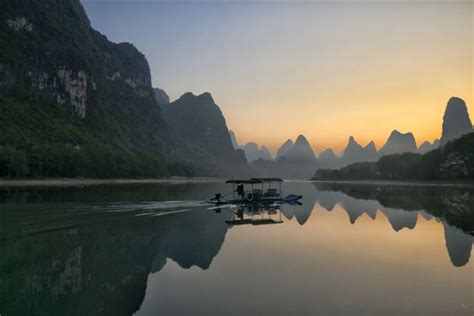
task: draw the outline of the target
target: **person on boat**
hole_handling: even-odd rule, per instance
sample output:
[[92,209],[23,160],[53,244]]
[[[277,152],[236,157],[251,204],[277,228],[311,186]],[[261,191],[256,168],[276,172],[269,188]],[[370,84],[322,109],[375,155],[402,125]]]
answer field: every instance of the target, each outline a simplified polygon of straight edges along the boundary
[[237,194],[243,198],[244,196],[244,186],[245,185],[242,184],[238,185],[236,190]]

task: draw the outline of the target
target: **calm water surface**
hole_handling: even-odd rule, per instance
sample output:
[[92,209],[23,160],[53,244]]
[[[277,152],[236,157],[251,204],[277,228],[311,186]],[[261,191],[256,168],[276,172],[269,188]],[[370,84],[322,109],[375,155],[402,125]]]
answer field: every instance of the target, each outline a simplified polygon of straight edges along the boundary
[[284,185],[284,192],[304,195],[301,206],[283,206],[279,209],[246,211],[233,207],[215,209],[200,202],[218,191],[227,192],[230,188],[219,183],[122,185],[97,186],[78,188],[0,188],[0,315],[328,315],[473,315],[474,266],[471,259],[474,230],[474,188],[462,188],[355,185],[337,185],[291,182]]

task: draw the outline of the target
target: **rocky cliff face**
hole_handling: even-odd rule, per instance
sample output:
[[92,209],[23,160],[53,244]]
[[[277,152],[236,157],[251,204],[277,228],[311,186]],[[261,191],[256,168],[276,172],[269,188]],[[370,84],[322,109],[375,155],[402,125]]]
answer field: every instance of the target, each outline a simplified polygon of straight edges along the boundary
[[469,116],[465,102],[461,99],[456,97],[452,97],[448,102],[443,119],[442,136],[440,141],[441,145],[445,144],[449,141],[457,138],[472,131],[472,123]]
[[0,21],[3,25],[0,40],[2,47],[9,47],[0,51],[0,67],[4,75],[1,87],[6,88],[22,85],[27,85],[37,89],[51,101],[62,105],[77,118],[85,119],[88,114],[93,115],[100,101],[107,101],[103,96],[121,89],[128,95],[131,103],[155,104],[153,94],[148,63],[144,57],[133,45],[126,43],[116,44],[108,41],[104,36],[93,30],[79,0],[58,1],[48,0],[42,1],[20,0],[18,1],[7,1],[0,14]]
[[197,96],[188,92],[175,101],[167,105],[163,106],[163,115],[174,133],[190,148],[192,153],[196,154],[196,162],[211,169],[217,168],[224,173],[226,168],[242,166],[246,164],[245,156],[242,150],[235,150],[230,138],[225,119],[219,107],[214,101],[210,93],[207,92]]
[[397,153],[416,152],[417,148],[415,139],[412,133],[408,132],[409,133],[401,133],[395,129],[390,135],[386,143],[379,152],[379,156],[383,156]]
[[[0,13],[0,105],[10,117],[0,117],[0,125],[9,127],[0,133],[0,146],[21,147],[18,138],[30,144],[25,148],[20,148],[28,158],[34,148],[45,152],[52,151],[48,146],[54,146],[58,157],[62,159],[68,150],[67,159],[82,160],[81,169],[87,162],[93,168],[93,160],[104,160],[96,155],[99,150],[104,155],[120,156],[125,160],[131,161],[132,156],[147,154],[154,160],[165,159],[174,162],[180,145],[175,142],[164,120],[155,100],[148,63],[143,54],[129,43],[112,43],[104,36],[93,29],[79,0],[4,0]],[[79,175],[77,170],[72,170],[70,176]],[[14,135],[1,134],[16,131]],[[39,170],[38,175],[44,174],[44,170]],[[67,162],[68,168],[73,163]],[[124,154],[131,156],[125,159]],[[64,171],[58,170],[59,175]]]

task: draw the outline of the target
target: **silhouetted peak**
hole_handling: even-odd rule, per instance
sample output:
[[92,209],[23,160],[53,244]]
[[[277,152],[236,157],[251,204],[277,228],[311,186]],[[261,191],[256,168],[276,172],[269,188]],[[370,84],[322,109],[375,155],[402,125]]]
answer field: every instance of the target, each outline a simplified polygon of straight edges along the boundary
[[387,140],[386,144],[379,150],[382,155],[386,155],[398,153],[412,152],[416,152],[417,150],[416,142],[414,136],[411,132],[403,133],[397,130],[393,130]]
[[328,148],[326,149],[320,153],[323,154],[327,154],[332,155],[336,156],[335,155],[334,151],[330,148]]
[[178,105],[188,107],[204,107],[208,109],[218,110],[220,113],[220,109],[214,101],[211,94],[208,92],[203,93],[199,95],[195,95],[194,93],[190,92],[185,92],[180,98],[173,102],[169,104],[166,108],[170,106]]
[[353,136],[350,136],[349,138],[347,147],[361,147],[360,145]]
[[429,147],[427,146],[431,147],[432,144],[428,141],[424,141],[420,146],[419,149],[423,148],[424,147]]
[[254,161],[261,160],[273,160],[273,158],[267,148],[264,146],[259,147],[255,142],[247,142],[249,143],[245,144],[242,148],[249,163]]
[[353,151],[358,151],[363,148],[360,146],[353,136],[350,136],[348,142],[348,143],[344,151],[343,150],[343,155],[345,155],[349,154]]
[[249,142],[247,143],[242,147],[246,148],[253,149],[258,151],[258,145],[255,143],[253,142]]
[[199,95],[195,95],[195,94],[191,92],[187,92],[183,94],[178,100],[185,100],[198,99],[202,102],[209,103],[214,103],[214,101],[211,94],[209,92],[205,92]]
[[374,141],[371,141],[370,144],[369,142],[365,148],[366,150],[370,150],[371,151],[376,152],[376,147]]
[[206,93],[197,96],[191,92],[186,92],[177,100],[163,107],[163,115],[177,136],[191,148],[197,154],[202,154],[202,165],[215,170],[218,168],[224,173],[228,166],[240,166],[246,163],[244,152],[240,150],[236,150],[232,141],[232,137],[226,124],[225,118],[222,113],[218,105],[214,103],[210,94]]
[[315,159],[314,153],[308,141],[303,135],[299,135],[296,140],[294,144],[284,155],[288,158],[293,161],[313,162]]
[[329,149],[326,149],[319,154],[319,159],[322,160],[329,160],[336,159],[337,157],[334,152],[331,148],[327,148]]
[[401,137],[408,134],[412,134],[410,133],[402,133],[399,131],[395,129],[396,130],[393,130],[389,136],[389,138],[394,138]]
[[278,160],[284,156],[294,145],[293,141],[290,139],[289,139],[285,141],[282,146],[278,149],[276,157],[277,161]]
[[375,142],[374,141],[370,141],[365,148],[375,147]]
[[215,103],[213,98],[211,94],[212,93],[206,92],[203,93],[198,96],[199,100],[200,99],[207,102],[211,103]]
[[455,97],[451,97],[447,104],[443,120],[441,143],[442,145],[449,141],[453,139],[458,138],[463,135],[472,131],[472,125],[465,102],[461,98]]
[[267,147],[262,145],[260,149],[261,157],[262,159],[267,160],[273,160],[273,157],[270,152],[268,148]]
[[397,140],[404,139],[411,140],[415,141],[414,135],[410,132],[403,133],[397,130],[393,130],[390,135],[389,138],[389,140]]
[[304,135],[299,135],[296,140],[295,143],[295,145],[308,145],[309,147],[309,143],[308,141]]
[[344,164],[348,164],[356,162],[368,161],[372,161],[376,160],[376,151],[374,142],[369,143],[366,147],[361,146],[356,140],[353,136],[350,136],[346,147],[343,152],[342,156]]
[[178,102],[180,100],[187,100],[196,98],[196,95],[191,92],[185,92],[182,96],[178,98]]
[[466,105],[464,100],[461,98],[454,96],[448,100],[447,109],[447,110],[453,108],[466,109]]
[[155,99],[160,106],[166,105],[170,103],[170,99],[166,92],[162,89],[158,88],[153,88]]
[[418,150],[419,153],[423,154],[430,151],[435,149],[439,147],[439,141],[437,138],[432,144],[428,141],[423,142],[419,147]]
[[312,150],[311,146],[309,142],[304,135],[299,135],[296,140],[294,144],[294,148],[303,148],[309,150],[313,153],[313,157],[314,155],[314,154]]

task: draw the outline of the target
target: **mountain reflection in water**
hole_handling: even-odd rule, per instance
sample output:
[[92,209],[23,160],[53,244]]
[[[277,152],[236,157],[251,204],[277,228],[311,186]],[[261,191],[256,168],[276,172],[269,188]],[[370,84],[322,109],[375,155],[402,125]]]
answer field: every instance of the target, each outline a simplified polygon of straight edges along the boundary
[[[303,195],[302,205],[286,205],[272,210],[228,208],[212,208],[199,202],[216,192],[225,190],[220,183],[135,185],[65,188],[0,189],[1,216],[0,229],[0,315],[44,314],[113,315],[146,314],[191,314],[197,308],[204,314],[220,314],[228,312],[258,314],[301,314],[350,312],[357,314],[384,312],[401,313],[360,293],[362,288],[382,294],[391,285],[383,269],[373,274],[360,272],[371,286],[358,282],[346,283],[342,275],[350,269],[362,269],[362,262],[369,260],[404,266],[414,265],[426,259],[439,276],[468,283],[454,288],[445,298],[446,303],[428,300],[430,291],[447,291],[449,287],[435,289],[427,287],[431,279],[426,279],[426,292],[417,305],[401,296],[399,304],[406,303],[402,313],[418,313],[430,308],[443,314],[463,314],[472,309],[469,300],[469,276],[472,272],[471,256],[474,226],[474,189],[466,187],[426,187],[359,185],[345,185],[291,182],[285,185],[286,190]],[[251,298],[247,305],[215,304],[207,292],[238,295],[242,298],[251,297],[261,284],[283,287],[283,292],[291,291],[285,301],[271,295],[265,300]],[[436,241],[438,228],[444,230],[445,250],[438,247],[423,248],[423,239],[431,238]],[[330,284],[347,294],[346,302],[341,302]],[[412,257],[391,258],[402,253],[404,248],[415,251]],[[193,304],[180,304],[180,312],[176,311],[181,295],[193,300]],[[410,279],[408,271],[398,269],[398,279]],[[268,218],[281,225],[256,225],[261,217],[268,224]],[[236,220],[250,219],[256,222],[252,225],[240,225]],[[383,250],[385,241],[398,248]],[[310,299],[300,293],[306,286],[307,294],[317,297]],[[244,281],[253,286],[240,288],[237,284]],[[350,265],[341,270],[341,264],[350,259]],[[326,280],[317,287],[311,287],[319,279]],[[192,292],[191,288],[202,286],[202,292]],[[359,226],[365,230],[356,232],[349,228]],[[280,267],[280,272],[271,274],[274,267]],[[206,274],[199,273],[192,267],[197,267]],[[186,268],[193,275],[183,274]],[[411,230],[417,235],[406,235]],[[239,274],[236,278],[229,271]]]

